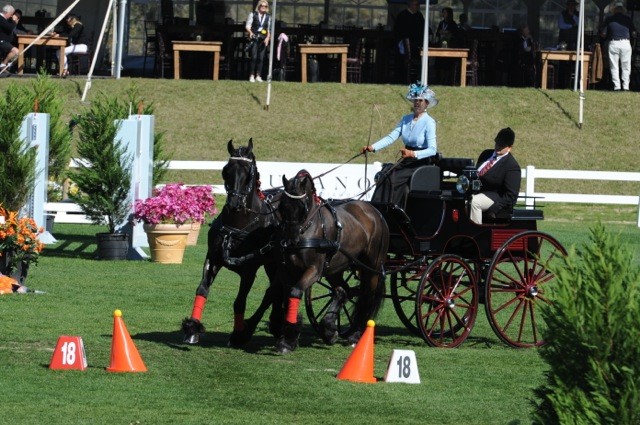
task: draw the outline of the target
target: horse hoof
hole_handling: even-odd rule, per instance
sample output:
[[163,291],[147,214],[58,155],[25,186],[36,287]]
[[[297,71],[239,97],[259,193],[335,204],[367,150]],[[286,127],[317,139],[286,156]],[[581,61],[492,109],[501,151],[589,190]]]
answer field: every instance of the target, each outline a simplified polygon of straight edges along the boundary
[[199,334],[192,334],[190,335],[185,335],[184,339],[183,340],[184,343],[192,345],[198,344],[200,340]]
[[251,336],[245,333],[235,332],[234,330],[230,336],[227,346],[231,348],[239,348],[241,347],[248,342]]
[[353,346],[355,346],[358,342],[360,339],[362,334],[360,331],[356,331],[347,338],[348,343]]
[[289,341],[282,337],[277,341],[276,346],[276,352],[279,354],[288,354],[292,352],[296,349],[297,345],[297,341]]
[[325,331],[322,336],[323,341],[328,345],[334,345],[338,339],[339,335],[337,331],[333,331],[333,332],[327,329],[325,329]]

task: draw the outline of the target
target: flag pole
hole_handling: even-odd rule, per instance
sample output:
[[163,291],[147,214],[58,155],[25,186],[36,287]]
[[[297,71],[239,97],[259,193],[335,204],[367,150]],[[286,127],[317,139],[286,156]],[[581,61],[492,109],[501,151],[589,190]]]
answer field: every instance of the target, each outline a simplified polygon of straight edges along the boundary
[[429,8],[430,0],[425,0],[425,20],[423,40],[422,63],[421,80],[424,85],[428,85],[428,73],[429,45]]
[[270,27],[270,38],[269,57],[269,61],[267,81],[267,93],[266,102],[264,108],[267,112],[269,109],[271,93],[272,77],[273,62],[273,58],[275,39],[275,15],[276,17],[277,0],[273,0],[273,12],[271,16]]

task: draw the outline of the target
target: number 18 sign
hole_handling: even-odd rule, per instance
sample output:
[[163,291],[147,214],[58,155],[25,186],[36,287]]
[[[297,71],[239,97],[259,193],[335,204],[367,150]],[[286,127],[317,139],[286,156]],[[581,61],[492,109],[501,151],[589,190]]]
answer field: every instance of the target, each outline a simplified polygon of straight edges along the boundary
[[60,336],[53,354],[49,368],[57,370],[85,370],[87,367],[87,361],[82,338],[77,336]]
[[420,378],[415,353],[413,350],[404,350],[394,349],[389,363],[385,377],[385,382],[398,382],[420,384]]

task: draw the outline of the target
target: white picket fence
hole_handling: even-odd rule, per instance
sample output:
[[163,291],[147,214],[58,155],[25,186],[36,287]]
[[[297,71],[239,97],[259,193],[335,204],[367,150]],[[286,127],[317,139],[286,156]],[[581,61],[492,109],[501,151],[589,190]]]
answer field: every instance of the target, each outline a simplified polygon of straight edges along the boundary
[[[525,189],[519,196],[530,206],[534,200],[546,202],[627,205],[634,205],[638,207],[637,224],[640,228],[640,195],[630,195],[588,194],[536,192],[536,183],[543,179],[566,180],[585,180],[635,182],[640,182],[640,172],[623,172],[538,169],[531,165],[522,170],[522,177],[525,182]],[[328,198],[345,198],[359,194],[372,180],[374,175],[381,167],[380,162],[368,166],[367,174],[368,178],[364,178],[364,165],[348,165],[341,167],[325,179],[320,185],[321,196]],[[258,167],[260,171],[263,189],[280,186],[282,175],[292,176],[302,168],[306,169],[313,175],[319,175],[338,166],[338,164],[259,162]],[[51,214],[55,214],[55,222],[64,223],[90,223],[76,204],[67,202],[53,202],[45,204],[45,210]],[[169,161],[168,168],[174,170],[194,170],[219,171],[226,165],[226,161]],[[212,185],[215,194],[225,194],[224,185]],[[571,184],[567,183],[564,187],[571,188]]]

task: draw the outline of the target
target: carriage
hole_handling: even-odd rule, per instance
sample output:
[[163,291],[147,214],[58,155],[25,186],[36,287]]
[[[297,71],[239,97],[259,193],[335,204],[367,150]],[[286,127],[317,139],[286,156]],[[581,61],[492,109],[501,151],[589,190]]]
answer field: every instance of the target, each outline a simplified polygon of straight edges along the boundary
[[[300,329],[298,307],[302,297],[310,324],[326,343],[333,344],[339,335],[355,342],[371,316],[375,314],[384,296],[391,298],[396,313],[407,328],[434,347],[457,347],[468,337],[474,325],[480,304],[484,306],[490,325],[501,340],[514,347],[542,346],[540,305],[549,302],[547,295],[553,288],[555,277],[548,267],[551,261],[567,253],[555,238],[536,229],[544,214],[534,206],[518,207],[484,219],[481,226],[470,221],[467,209],[472,194],[480,189],[474,160],[461,158],[439,158],[435,165],[420,166],[412,175],[404,205],[361,201],[325,201],[316,196],[312,177],[303,169],[291,180],[283,176],[283,189],[267,196],[259,188],[259,177],[251,139],[248,146],[236,148],[228,141],[230,159],[223,172],[227,194],[226,206],[211,226],[201,282],[197,288],[192,314],[183,321],[184,342],[196,344],[204,328],[200,320],[212,282],[222,266],[240,274],[241,280],[234,307],[234,329],[230,339],[230,345],[238,346],[249,340],[265,311],[271,305],[270,330],[277,339],[277,351],[284,353],[295,349]],[[265,266],[271,283],[256,314],[245,320],[246,297],[254,282],[256,269]],[[282,298],[289,289],[288,303]]]
[[[411,178],[405,206],[372,202],[385,219],[390,231],[389,247],[384,266],[389,287],[386,296],[391,299],[398,317],[408,330],[422,337],[432,347],[455,347],[464,342],[473,328],[480,304],[483,304],[490,325],[500,339],[512,347],[542,346],[540,304],[549,302],[546,294],[552,289],[555,276],[548,268],[548,263],[557,257],[566,255],[566,249],[553,237],[537,230],[537,222],[543,219],[543,212],[534,206],[517,207],[494,216],[484,216],[482,226],[471,222],[467,210],[468,200],[479,187],[474,160],[462,158],[441,158],[436,165],[425,165],[417,169]],[[309,322],[316,331],[321,332],[321,319],[335,295],[335,287],[322,279],[305,291],[304,301]],[[351,332],[353,300],[359,297],[358,271],[347,270],[344,277],[345,287],[340,290],[347,294],[348,302],[342,307],[338,320],[340,334],[347,335]]]

